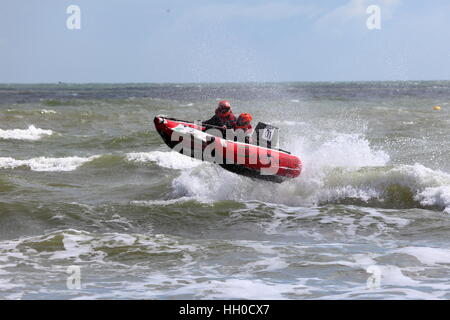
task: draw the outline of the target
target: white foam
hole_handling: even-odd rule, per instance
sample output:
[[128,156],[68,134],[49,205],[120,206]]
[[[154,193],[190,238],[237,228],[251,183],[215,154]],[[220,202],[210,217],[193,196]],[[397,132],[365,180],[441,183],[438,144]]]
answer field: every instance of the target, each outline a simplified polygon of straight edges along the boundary
[[369,187],[361,186],[357,186],[346,185],[342,186],[338,186],[329,188],[325,188],[320,194],[318,198],[319,202],[329,202],[334,200],[345,199],[350,198],[359,199],[366,202],[371,199],[379,197],[380,193],[376,190]]
[[433,187],[428,187],[423,190],[416,195],[415,198],[418,201],[424,206],[434,206],[443,207],[445,212],[450,214],[450,184],[445,186]]
[[246,264],[245,268],[252,272],[256,272],[256,271],[260,272],[263,271],[269,272],[287,268],[289,265],[285,262],[283,258],[279,257],[267,257],[262,260],[257,261]]
[[416,287],[421,283],[405,275],[399,267],[392,265],[382,265],[380,266],[376,266],[380,269],[381,281],[380,286],[393,286],[402,287],[409,286]]
[[435,248],[429,247],[405,247],[400,249],[394,250],[394,252],[407,254],[415,257],[422,263],[427,265],[446,264],[450,264],[450,249]]
[[428,168],[420,164],[416,164],[412,166],[406,165],[398,166],[386,174],[387,178],[394,179],[395,182],[408,187],[414,192],[414,200],[418,201],[423,206],[436,206],[444,209],[446,213],[450,213],[450,174],[441,171]]
[[175,179],[172,184],[176,194],[183,196],[190,196],[202,202],[226,200],[230,200],[238,198],[238,194],[244,191],[240,185],[240,181],[241,177],[235,174],[229,172],[215,165],[204,165],[206,166],[196,167],[183,171],[180,176]]
[[177,152],[171,151],[170,152],[152,151],[153,152],[148,152],[130,153],[126,154],[127,160],[130,161],[145,163],[148,162],[153,162],[157,164],[162,167],[174,169],[186,169],[193,168],[202,164],[202,161],[185,156]]
[[235,299],[273,299],[275,300],[286,299],[285,293],[289,293],[293,291],[297,294],[308,294],[309,290],[305,287],[299,284],[292,284],[270,283],[257,279],[236,279],[232,278],[221,281],[215,280],[208,281],[208,286],[201,291],[203,295],[210,299],[230,298],[231,297]]
[[87,255],[92,252],[92,245],[87,243],[94,238],[86,234],[80,232],[74,231],[68,232],[63,232],[63,240],[64,251],[55,251],[50,257],[50,259],[58,259],[65,260],[69,258],[73,258],[77,261],[81,261],[81,255]]
[[[450,258],[450,250],[443,248],[412,247],[387,249],[383,246],[374,251],[360,243],[341,243],[319,242],[312,244],[302,244],[273,241],[191,239],[161,234],[95,233],[66,229],[39,236],[0,241],[0,295],[8,299],[27,297],[48,298],[60,295],[65,298],[90,299],[291,299],[445,299],[450,289],[445,277]],[[82,267],[82,289],[70,292],[64,287],[46,289],[50,280],[67,278],[66,267],[74,264]],[[402,253],[415,256],[425,265],[419,267],[406,265],[392,253]],[[217,263],[217,248],[222,249],[224,256],[235,255],[238,249],[241,259],[228,263]],[[133,258],[137,252],[164,257],[154,264],[143,256],[138,258],[137,263],[127,261],[128,253]],[[379,288],[368,288],[367,281],[372,274],[380,274]],[[368,273],[368,267],[377,268],[380,273]],[[297,274],[299,266],[306,271]],[[24,265],[28,269],[17,268],[18,264]],[[83,281],[87,275],[89,281]]]
[[[373,199],[384,201],[390,186],[399,186],[411,191],[414,200],[424,207],[437,206],[450,213],[450,174],[428,168],[420,164],[388,166],[391,157],[384,151],[373,147],[364,135],[356,133],[318,132],[307,136],[303,135],[291,136],[294,141],[286,148],[303,161],[303,170],[300,178],[288,180],[282,184],[270,184],[230,173],[215,165],[207,165],[199,167],[200,161],[186,157],[174,152],[159,152],[128,154],[129,160],[154,162],[163,167],[183,170],[182,174],[174,180],[173,187],[178,195],[192,197],[205,201],[229,200],[242,201],[256,200],[292,206],[306,206],[349,199],[358,199],[365,202]],[[397,225],[409,223],[406,221],[395,221]],[[390,223],[386,217],[382,217],[385,222]],[[403,201],[409,199],[399,199],[399,204]]]
[[324,179],[318,197],[318,202],[330,202],[341,199],[350,198],[356,198],[365,201],[372,199],[377,199],[382,200],[388,187],[396,185],[409,189],[413,195],[413,199],[425,207],[432,206],[436,206],[441,208],[450,213],[450,175],[443,172],[430,169],[418,164],[413,165],[400,165],[390,168],[383,167],[379,168],[350,169],[341,171],[331,172]]
[[29,167],[33,171],[45,171],[50,172],[67,171],[71,171],[75,170],[82,165],[99,157],[99,155],[88,157],[81,157],[73,156],[75,157],[53,158],[41,157],[24,160],[17,160],[13,158],[9,157],[0,157],[0,169],[11,169],[25,166]]
[[321,169],[328,167],[357,168],[371,166],[382,166],[386,165],[390,158],[389,155],[382,150],[376,150],[372,149],[369,142],[364,136],[357,134],[339,134],[339,135],[330,140],[326,141],[310,153],[305,153],[303,156],[304,162],[308,163],[311,167]]
[[42,109],[40,112],[42,114],[56,114],[57,112],[53,110]]
[[183,197],[179,198],[166,200],[138,200],[132,201],[129,203],[133,205],[144,206],[155,206],[153,205],[160,206],[165,206],[175,204],[182,203],[194,200],[193,198],[187,197]]
[[45,130],[40,128],[36,128],[34,125],[30,125],[27,129],[14,129],[6,130],[0,129],[0,138],[2,139],[27,140],[33,141],[41,139],[44,136],[48,136],[53,134],[54,132],[51,130]]
[[[379,210],[371,208],[358,208],[358,210],[360,210],[364,212],[373,217],[381,218],[383,221],[389,224],[393,224],[397,226],[395,227],[402,228],[410,224],[411,222],[410,220],[397,217],[393,216],[389,216],[381,213]],[[367,218],[368,216],[367,215],[363,218]]]
[[[367,189],[360,189],[358,185],[338,184],[327,190],[327,178],[331,170],[337,167],[344,168],[348,170],[357,169],[363,166],[376,166],[385,165],[390,157],[383,151],[372,150],[367,140],[363,136],[345,134],[337,137],[331,141],[327,141],[311,152],[293,152],[299,155],[304,164],[304,169],[300,178],[290,180],[282,184],[276,184],[254,180],[228,172],[216,166],[198,168],[184,171],[181,176],[174,180],[174,188],[183,195],[193,196],[198,198],[214,200],[258,200],[266,202],[280,203],[292,206],[301,205],[310,205],[325,197],[330,198],[334,197],[336,192],[341,196],[351,195],[368,199],[377,193]],[[330,197],[326,195],[331,193]]]

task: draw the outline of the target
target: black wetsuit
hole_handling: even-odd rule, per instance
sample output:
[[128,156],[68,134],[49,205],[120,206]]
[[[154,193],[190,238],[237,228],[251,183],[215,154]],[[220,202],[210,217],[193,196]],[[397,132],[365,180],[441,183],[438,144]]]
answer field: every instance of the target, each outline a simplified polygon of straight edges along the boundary
[[227,129],[233,129],[235,125],[236,121],[236,119],[234,115],[232,114],[225,120],[223,119],[216,115],[215,115],[210,119],[206,121],[203,122],[203,124],[211,125],[213,126],[222,127],[225,125]]
[[[215,115],[210,119],[206,121],[203,122],[203,125],[210,125],[214,127],[211,127],[205,126],[206,131],[207,130],[213,130],[213,129],[221,131],[221,135],[224,139],[227,135],[226,131],[234,128],[236,122],[236,118],[233,114],[229,114],[231,115],[225,119],[222,118],[216,115]],[[226,129],[222,127],[225,125]]]

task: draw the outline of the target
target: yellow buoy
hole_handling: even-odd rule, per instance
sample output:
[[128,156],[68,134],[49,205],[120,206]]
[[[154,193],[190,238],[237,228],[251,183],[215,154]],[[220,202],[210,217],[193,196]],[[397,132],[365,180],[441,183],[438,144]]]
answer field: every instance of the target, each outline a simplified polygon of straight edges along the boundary
[[441,110],[441,107],[439,106],[435,106],[434,105],[433,110]]

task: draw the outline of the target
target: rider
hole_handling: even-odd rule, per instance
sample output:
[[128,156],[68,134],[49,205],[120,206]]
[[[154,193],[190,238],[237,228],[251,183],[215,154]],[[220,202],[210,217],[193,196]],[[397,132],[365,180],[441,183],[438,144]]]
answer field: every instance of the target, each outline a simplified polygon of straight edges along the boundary
[[233,129],[236,124],[236,119],[232,112],[231,106],[229,102],[230,101],[225,100],[218,102],[218,106],[215,111],[215,115],[210,119],[202,123],[205,124],[223,128],[224,129]]
[[241,130],[244,132],[245,136],[245,142],[247,143],[251,143],[253,131],[253,129],[251,125],[252,118],[251,114],[247,113],[243,113],[239,115],[239,116],[234,127],[235,131],[237,130]]

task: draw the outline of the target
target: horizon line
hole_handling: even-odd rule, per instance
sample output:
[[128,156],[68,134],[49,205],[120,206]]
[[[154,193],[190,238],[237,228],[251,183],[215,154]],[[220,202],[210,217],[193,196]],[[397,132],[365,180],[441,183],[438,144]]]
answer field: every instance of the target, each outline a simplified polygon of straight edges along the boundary
[[0,82],[0,85],[74,85],[105,84],[110,85],[131,84],[140,85],[144,84],[173,85],[188,85],[203,84],[201,85],[209,84],[213,85],[230,84],[272,84],[295,83],[303,83],[307,84],[314,83],[356,83],[393,82],[399,83],[404,82],[404,83],[413,82],[449,82],[450,79],[434,79],[432,80],[359,80],[317,81],[291,80],[293,81],[241,81],[233,82],[229,81],[219,82],[132,82],[68,82],[64,81],[52,82]]

